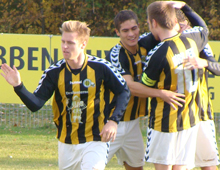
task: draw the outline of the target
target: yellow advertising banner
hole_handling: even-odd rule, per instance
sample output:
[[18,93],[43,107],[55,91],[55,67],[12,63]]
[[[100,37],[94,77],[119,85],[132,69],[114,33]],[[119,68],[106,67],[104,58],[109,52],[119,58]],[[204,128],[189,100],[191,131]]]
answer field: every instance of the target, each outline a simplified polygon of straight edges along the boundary
[[[21,80],[22,80],[29,91],[33,92],[37,86],[40,79],[42,72],[43,74],[42,68],[44,57],[43,53],[49,53],[50,45],[50,35],[36,35],[4,34],[0,34],[0,64],[6,63],[12,67],[14,64],[19,71],[21,76]],[[0,92],[0,103],[21,103],[19,98],[14,92],[13,88],[6,82],[2,76],[0,78],[1,85]]]
[[[5,62],[11,66],[15,65],[19,71],[21,75],[22,80],[29,91],[33,92],[37,86],[43,72],[46,69],[53,63],[61,59],[62,59],[61,40],[61,36],[51,35],[37,35],[15,34],[0,34],[0,65]],[[103,59],[110,49],[113,46],[119,42],[119,38],[101,37],[90,37],[89,42],[86,49],[86,53],[100,57]],[[0,103],[22,103],[18,96],[14,92],[12,87],[6,82],[2,76],[0,78],[1,89],[0,87]],[[220,90],[218,87],[220,83],[220,77],[214,76],[210,73],[209,78],[209,91],[213,104],[214,112],[220,113],[220,107],[219,103],[220,99]],[[216,60],[220,63],[220,49],[219,51],[220,41],[209,41],[210,44],[213,50]]]
[[[0,66],[2,63],[6,63],[12,67],[14,64],[20,73],[22,81],[30,92],[33,92],[37,86],[43,72],[46,69],[53,63],[61,59],[62,59],[61,40],[61,36],[47,35],[38,35],[16,34],[0,34]],[[86,49],[86,53],[94,55],[104,58],[106,53],[109,51],[112,46],[119,42],[119,38],[95,37],[90,37],[89,42]],[[6,82],[2,76],[0,76],[0,81],[1,85],[0,92],[0,103],[22,103],[18,96],[14,92],[12,87]]]
[[[210,73],[209,76],[208,82],[209,88],[209,93],[212,101],[213,107],[215,113],[220,113],[220,87],[219,89],[220,85],[220,76],[215,76]],[[220,62],[220,41],[209,41],[209,43],[213,51],[215,59],[216,59],[216,61]]]

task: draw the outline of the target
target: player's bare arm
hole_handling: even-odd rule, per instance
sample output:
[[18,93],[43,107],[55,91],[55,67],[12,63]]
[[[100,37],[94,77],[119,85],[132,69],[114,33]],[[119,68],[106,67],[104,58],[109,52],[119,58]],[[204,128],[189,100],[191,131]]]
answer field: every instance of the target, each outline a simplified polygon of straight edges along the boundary
[[132,77],[131,75],[125,75],[123,76],[126,81],[128,86],[130,90],[132,95],[144,98],[149,97],[158,97],[160,98],[169,104],[170,104],[171,107],[176,110],[176,105],[182,107],[183,105],[181,104],[186,102],[185,101],[183,98],[186,96],[183,94],[182,94],[167,90],[156,89],[148,87],[139,82],[135,82]]

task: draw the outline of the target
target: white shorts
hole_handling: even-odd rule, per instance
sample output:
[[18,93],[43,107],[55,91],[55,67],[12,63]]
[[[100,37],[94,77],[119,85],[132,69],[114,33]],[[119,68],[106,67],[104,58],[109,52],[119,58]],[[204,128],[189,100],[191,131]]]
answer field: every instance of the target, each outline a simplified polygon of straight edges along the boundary
[[72,145],[74,144],[66,144],[59,141],[58,142],[58,161],[59,169],[62,170],[92,170],[95,168],[99,170],[104,170],[107,161],[108,143],[103,142],[99,141],[85,142],[87,143]]
[[114,154],[116,154],[118,160],[118,164],[123,165],[123,162],[126,162],[129,166],[134,167],[139,167],[145,165],[144,156],[145,149],[142,135],[139,124],[139,118],[136,119],[131,121],[120,122],[118,125],[117,132],[117,133],[115,141],[110,143],[110,147],[108,159],[108,163],[110,161]]
[[195,166],[198,167],[214,166],[219,165],[218,147],[217,146],[215,132],[215,128],[214,121],[212,120],[208,120],[206,121],[202,121],[199,123],[199,127],[197,139],[196,149]]
[[147,146],[146,150],[145,159],[148,163],[149,162],[157,164],[170,165],[188,165],[189,163],[193,163],[195,159],[196,144],[196,140],[198,129],[198,125],[195,125],[195,126],[189,129],[180,131],[178,132],[171,133],[167,133],[156,131],[150,128],[148,128],[147,139]]

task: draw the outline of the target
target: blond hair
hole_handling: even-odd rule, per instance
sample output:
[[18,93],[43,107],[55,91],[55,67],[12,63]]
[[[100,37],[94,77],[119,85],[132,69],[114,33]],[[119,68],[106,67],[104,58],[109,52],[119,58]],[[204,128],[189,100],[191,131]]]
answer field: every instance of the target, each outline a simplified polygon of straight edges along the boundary
[[77,32],[78,34],[79,39],[83,42],[84,41],[88,42],[90,34],[90,30],[91,31],[87,24],[85,22],[81,22],[76,20],[71,20],[67,21],[63,22],[63,23],[60,29],[61,33],[66,32]]

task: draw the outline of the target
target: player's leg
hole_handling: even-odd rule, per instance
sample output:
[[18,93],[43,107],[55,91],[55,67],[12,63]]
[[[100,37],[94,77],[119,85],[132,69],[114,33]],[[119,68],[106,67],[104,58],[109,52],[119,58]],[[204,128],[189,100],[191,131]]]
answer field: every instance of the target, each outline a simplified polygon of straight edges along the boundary
[[217,170],[216,166],[209,166],[207,167],[201,167],[202,170]]
[[170,165],[172,165],[175,170],[187,169],[186,168],[187,163],[191,161],[194,162],[195,156],[195,151],[196,139],[198,128],[198,126],[197,126],[192,127],[192,128],[178,132],[171,133],[167,133],[156,131],[152,129],[148,129],[148,137],[146,153],[145,158],[147,162],[149,162],[154,163],[156,170],[165,169],[170,169]]
[[140,128],[139,122],[139,118],[134,120],[126,122],[125,125],[125,132],[123,144],[119,152],[116,153],[118,160],[119,164],[124,164],[126,170],[142,170],[145,163],[144,158],[144,154],[145,152],[143,139],[142,134]]
[[167,165],[154,163],[155,169],[158,170],[172,170],[172,165]]
[[174,156],[175,150],[176,141],[178,133],[179,132],[169,133],[160,132],[150,128],[148,128],[147,135],[147,144],[145,156],[145,161],[148,162],[153,163],[155,167],[156,170],[170,170],[172,169],[172,165],[174,165],[175,161],[175,154]]
[[204,121],[201,121],[199,124],[199,129],[197,139],[197,146],[196,151],[195,166],[197,167],[201,167],[202,170],[215,170],[217,165],[219,165],[219,161],[218,150],[215,133],[215,128],[214,121],[212,120],[208,120]]
[[189,167],[187,166],[193,164],[195,159],[196,145],[198,130],[199,126],[198,124],[186,130],[179,131],[179,133],[177,138],[176,149],[176,153],[175,151],[176,159],[174,167],[173,165],[173,170],[184,170]]
[[172,170],[186,170],[186,166],[184,165],[173,165],[172,168]]
[[107,159],[109,147],[109,143],[107,143],[99,141],[93,141],[91,142],[87,142],[88,144],[81,154],[82,156],[81,169],[84,170],[104,170],[105,166],[107,162]]
[[73,170],[71,169],[77,170],[81,170],[81,158],[82,160],[81,154],[83,146],[82,144],[75,145],[71,144],[61,143],[63,142],[58,141],[58,165],[60,170]]
[[124,166],[126,170],[143,170],[143,166],[139,167],[132,167],[125,162],[124,161]]

